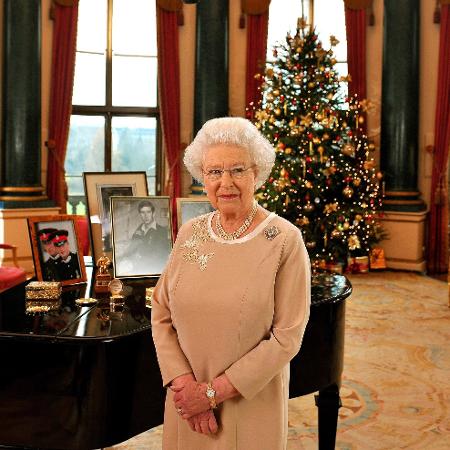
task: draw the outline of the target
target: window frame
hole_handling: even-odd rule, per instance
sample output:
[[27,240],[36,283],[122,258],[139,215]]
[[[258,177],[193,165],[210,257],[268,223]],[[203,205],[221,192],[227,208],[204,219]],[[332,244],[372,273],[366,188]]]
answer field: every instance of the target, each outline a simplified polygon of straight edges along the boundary
[[113,59],[112,36],[113,14],[113,4],[114,0],[107,0],[107,35],[106,44],[105,105],[80,105],[72,104],[71,115],[92,116],[103,116],[105,121],[104,138],[105,136],[104,159],[104,173],[112,172],[112,117],[142,117],[155,118],[156,122],[155,154],[156,156],[155,191],[155,195],[160,195],[163,189],[162,182],[164,175],[165,163],[162,152],[162,135],[159,102],[159,97],[158,86],[156,86],[157,92],[157,107],[123,106],[112,106],[113,84]]

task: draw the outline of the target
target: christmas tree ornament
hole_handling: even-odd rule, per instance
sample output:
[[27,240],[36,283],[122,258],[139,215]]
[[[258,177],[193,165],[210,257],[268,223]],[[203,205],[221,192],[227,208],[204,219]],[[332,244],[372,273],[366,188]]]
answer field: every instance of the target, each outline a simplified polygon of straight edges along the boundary
[[349,143],[345,143],[347,144],[344,144],[341,150],[342,153],[347,156],[354,157],[355,155],[355,146]]
[[342,235],[343,234],[340,230],[336,228],[337,229],[334,229],[331,233],[331,238],[334,239],[339,239]]
[[360,241],[358,236],[355,234],[353,234],[349,236],[348,241],[348,246],[349,250],[354,251],[352,250],[360,249],[361,247]]
[[359,186],[361,182],[361,178],[357,177],[353,179],[353,182],[354,186],[358,187]]
[[305,242],[307,243],[305,244],[307,248],[311,249],[316,247],[316,242],[314,241],[307,241],[309,242]]
[[353,196],[354,190],[348,185],[343,189],[342,193],[343,193],[345,197],[350,198]]

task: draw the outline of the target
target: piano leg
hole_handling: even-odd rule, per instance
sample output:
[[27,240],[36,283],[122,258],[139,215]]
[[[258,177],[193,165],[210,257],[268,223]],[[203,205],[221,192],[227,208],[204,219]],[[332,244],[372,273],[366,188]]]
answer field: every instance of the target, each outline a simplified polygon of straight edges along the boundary
[[318,408],[319,426],[319,450],[334,450],[335,448],[337,426],[338,414],[338,410],[342,405],[339,393],[338,385],[334,384],[323,389],[319,390],[319,394],[315,396],[315,403]]

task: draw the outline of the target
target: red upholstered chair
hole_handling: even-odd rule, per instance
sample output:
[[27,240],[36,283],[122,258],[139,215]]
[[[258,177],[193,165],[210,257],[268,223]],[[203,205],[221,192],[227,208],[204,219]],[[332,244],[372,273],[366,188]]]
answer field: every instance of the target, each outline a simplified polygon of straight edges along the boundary
[[25,270],[18,265],[17,256],[17,246],[12,245],[8,244],[0,244],[0,249],[12,251],[12,255],[14,267],[6,266],[0,267],[0,290],[4,290],[23,282],[27,279]]

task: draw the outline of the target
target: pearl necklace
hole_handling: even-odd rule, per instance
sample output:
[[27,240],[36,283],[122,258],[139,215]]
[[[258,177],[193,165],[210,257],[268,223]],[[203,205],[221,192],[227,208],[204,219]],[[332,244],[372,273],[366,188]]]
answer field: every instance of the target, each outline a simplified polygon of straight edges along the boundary
[[216,210],[216,227],[219,237],[225,240],[234,240],[239,238],[250,226],[256,214],[258,208],[258,204],[255,200],[252,207],[250,213],[244,221],[242,225],[235,231],[231,233],[227,233],[223,228],[221,224],[220,217],[220,212]]

